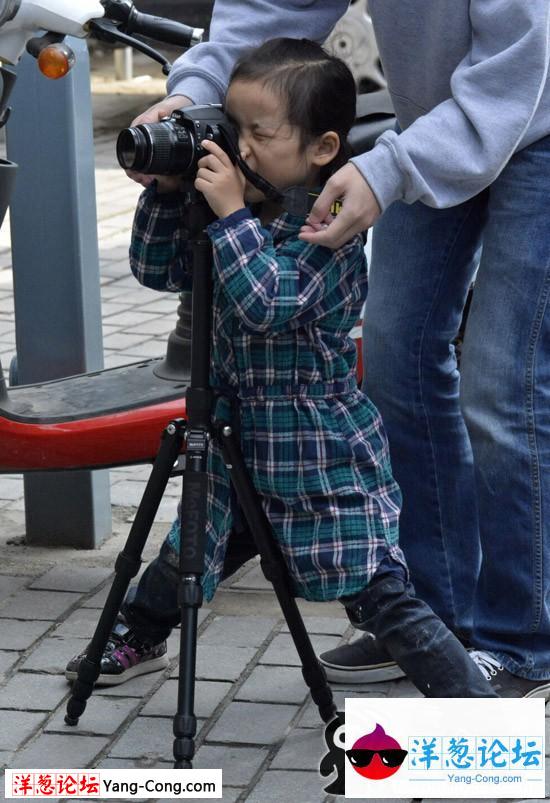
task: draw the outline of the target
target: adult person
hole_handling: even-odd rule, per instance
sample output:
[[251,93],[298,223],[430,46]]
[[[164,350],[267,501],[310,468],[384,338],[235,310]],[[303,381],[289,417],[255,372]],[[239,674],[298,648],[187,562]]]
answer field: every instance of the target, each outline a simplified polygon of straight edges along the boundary
[[[417,591],[453,630],[477,648],[471,656],[502,696],[547,696],[550,692],[550,463],[550,361],[545,357],[550,339],[550,107],[549,50],[550,2],[544,0],[370,0],[369,7],[400,129],[382,135],[371,152],[355,158],[329,180],[301,234],[305,241],[335,247],[375,222],[369,292],[365,315],[366,390],[382,412],[388,433],[394,470],[405,496],[400,537]],[[274,35],[301,35],[322,41],[349,4],[343,0],[217,0],[209,40],[178,59],[168,80],[169,97],[137,119],[153,121],[187,102],[220,102],[232,63],[244,49]],[[361,682],[395,676],[396,668],[367,634],[358,641],[321,656],[331,679]],[[481,254],[459,375],[452,345],[481,248]],[[325,218],[334,198],[343,197],[343,212],[327,227]]]

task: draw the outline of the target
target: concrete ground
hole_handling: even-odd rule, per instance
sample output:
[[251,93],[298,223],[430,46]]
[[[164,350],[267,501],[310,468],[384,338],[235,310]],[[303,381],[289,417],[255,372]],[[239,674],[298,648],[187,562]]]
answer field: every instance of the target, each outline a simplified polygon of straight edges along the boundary
[[[147,466],[112,470],[113,535],[96,551],[26,546],[22,477],[0,477],[0,767],[171,767],[172,719],[176,703],[178,633],[169,640],[170,667],[164,672],[143,676],[116,688],[96,690],[77,729],[69,729],[62,720],[69,688],[61,673],[68,659],[88,642],[112,579],[114,560],[123,544],[148,474]],[[195,767],[224,769],[224,801],[317,803],[336,799],[325,795],[317,764],[325,751],[322,725],[303,684],[297,658],[275,597],[253,561],[221,589],[212,603],[201,611],[198,652],[196,712],[201,721]],[[106,368],[164,353],[166,335],[173,329],[176,298],[141,288],[130,274],[126,256],[134,207],[140,188],[128,180],[116,164],[114,153],[115,130],[162,95],[162,83],[155,89],[149,78],[107,86],[105,61],[95,77],[96,179]],[[323,652],[353,635],[339,604],[299,604],[315,648]],[[6,367],[16,350],[8,223],[0,233],[0,357]],[[171,480],[146,549],[145,559],[153,557],[175,512],[180,484]],[[346,696],[418,696],[409,681],[334,689],[339,705]]]

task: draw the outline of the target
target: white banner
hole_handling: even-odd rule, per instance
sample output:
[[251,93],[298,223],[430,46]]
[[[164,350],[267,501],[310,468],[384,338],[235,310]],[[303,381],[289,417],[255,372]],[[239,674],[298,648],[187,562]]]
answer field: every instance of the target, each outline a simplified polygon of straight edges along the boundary
[[193,798],[222,798],[222,769],[205,770],[193,769],[120,769],[114,770],[94,769],[5,769],[5,797],[35,799],[42,798],[57,799],[61,798],[96,799],[123,798],[127,800],[133,798]]
[[543,699],[506,699],[348,698],[345,702],[345,796],[351,798],[544,798],[545,703]]

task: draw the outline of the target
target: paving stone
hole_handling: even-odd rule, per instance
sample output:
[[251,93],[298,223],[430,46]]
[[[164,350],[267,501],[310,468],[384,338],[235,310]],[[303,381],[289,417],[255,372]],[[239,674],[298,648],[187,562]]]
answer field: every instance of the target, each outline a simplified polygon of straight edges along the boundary
[[82,602],[82,608],[87,608],[102,609],[104,605],[111,587],[109,583],[107,586],[102,589],[92,596]]
[[270,769],[308,770],[318,770],[321,759],[327,752],[326,744],[323,736],[323,728],[315,729],[298,729],[291,731],[284,741],[282,746],[271,763]]
[[[197,681],[195,685],[195,713],[197,717],[207,719],[211,717],[217,707],[232,687],[231,683],[208,681]],[[178,683],[177,678],[166,682],[159,688],[144,707],[141,713],[148,716],[172,716],[176,713]]]
[[44,711],[52,711],[68,693],[70,689],[65,678],[61,676],[52,676],[28,672],[17,672],[0,691],[0,709],[14,709]]
[[[124,734],[114,743],[109,752],[108,758],[131,758],[138,759],[146,756],[155,761],[173,761],[173,722],[172,717],[148,717],[138,716],[130,725]],[[200,731],[202,721],[199,720],[196,730]]]
[[[304,617],[304,622],[307,632],[311,635],[316,634],[337,635],[341,636],[345,633],[349,626],[349,621],[346,617],[342,618],[337,616],[333,617],[309,617]],[[289,633],[288,627],[285,623],[280,632]]]
[[88,639],[64,638],[56,638],[52,636],[45,639],[40,643],[23,663],[22,668],[26,670],[34,670],[59,675],[63,675],[67,663],[74,655],[78,654],[84,650],[88,643]]
[[51,627],[52,623],[48,621],[13,621],[0,619],[0,643],[4,650],[25,650],[38,639]]
[[[238,799],[242,792],[242,789],[236,789],[223,786],[222,791],[222,798],[216,798],[224,803],[235,803]],[[181,797],[176,799],[164,799],[159,803],[180,803],[182,799]],[[184,798],[187,803],[203,803],[205,798],[196,799],[188,798]]]
[[45,719],[46,715],[42,713],[19,711],[10,711],[6,710],[1,712],[1,718],[2,726],[0,729],[0,750],[15,750],[38,729]]
[[294,706],[286,705],[273,705],[242,702],[234,702],[229,705],[222,714],[220,718],[208,735],[208,742],[217,742],[240,743],[265,745],[274,743],[281,739],[298,709]]
[[90,592],[108,578],[113,570],[100,567],[76,567],[56,566],[34,581],[28,588],[35,589],[54,590],[70,592]]
[[[416,798],[411,801],[411,798],[403,799],[396,799],[384,798],[378,799],[372,798],[368,798],[369,803],[415,803]],[[334,796],[330,795],[327,799],[331,803],[346,803],[350,798],[339,796]],[[444,803],[466,803],[466,802],[457,798],[450,799],[445,799]],[[491,799],[486,799],[483,803],[496,803],[496,801]],[[427,798],[428,803],[434,803],[434,799]],[[503,803],[502,799],[499,803]],[[328,779],[324,780],[328,782]]]
[[122,367],[120,366],[125,366],[131,363],[136,362],[136,360],[130,358],[126,355],[121,355],[117,352],[112,352],[108,353],[104,353],[104,368],[108,369]]
[[76,727],[69,726],[64,723],[65,706],[62,706],[45,728],[45,732],[59,732],[69,734],[77,734],[110,735],[115,733],[122,725],[129,716],[138,706],[138,702],[132,698],[108,698],[93,694],[88,701],[87,706]]
[[201,635],[200,644],[212,644],[239,647],[258,647],[263,643],[277,623],[277,619],[249,616],[216,616]]
[[136,321],[132,327],[133,332],[155,336],[168,335],[174,327],[174,321],[164,316],[148,320]]
[[263,590],[272,590],[272,585],[264,576],[259,563],[245,574],[238,581],[234,583],[234,587],[240,589]]
[[7,499],[12,499],[12,500],[20,498],[24,494],[22,479],[7,479],[3,478],[0,482],[0,498]]
[[166,352],[166,343],[164,338],[160,338],[158,339],[153,339],[130,347],[121,353],[134,357],[137,359],[145,359],[163,357]]
[[99,618],[100,613],[97,609],[81,607],[75,611],[62,623],[55,628],[52,635],[57,638],[78,638],[91,639],[95,631]]
[[[224,787],[222,790],[222,798],[217,798],[224,803],[235,803],[239,798],[243,790],[236,788]],[[163,799],[160,803],[179,803],[183,798],[174,798],[172,799]],[[189,803],[202,803],[204,798],[199,799],[195,798],[184,798]]]
[[[3,768],[7,767],[11,767],[11,763],[13,756],[13,752],[0,750],[0,767]],[[1,795],[0,799],[4,799]],[[3,783],[3,777],[2,780]],[[3,792],[3,786],[2,789]]]
[[19,660],[21,653],[19,652],[6,651],[0,650],[0,676],[6,674],[15,664]]
[[236,699],[257,702],[302,703],[309,693],[300,669],[280,666],[260,666],[254,668],[252,672],[236,695]]
[[59,734],[42,734],[14,756],[12,768],[82,768],[95,766],[94,760],[99,753],[104,750],[108,743],[108,739],[104,737],[88,736],[77,736],[74,730],[71,735]]
[[[256,651],[251,648],[202,645],[199,641],[197,649],[197,655],[196,678],[207,680],[227,680],[234,681],[238,679],[250,661],[254,658]],[[171,673],[171,677],[178,677],[178,667]]]
[[25,586],[31,578],[24,576],[16,576],[18,577],[4,575],[0,575],[0,601],[4,600]]
[[[345,699],[356,697],[360,698],[369,697],[386,697],[391,687],[391,682],[386,683],[375,683],[363,686],[354,686],[353,690],[343,689],[339,686],[332,686],[333,697],[337,710],[345,711]],[[322,727],[322,723],[318,708],[311,699],[297,723],[300,728],[317,728]]]
[[259,747],[242,747],[231,745],[218,746],[203,744],[197,752],[193,762],[193,767],[199,769],[214,769],[221,768],[223,773],[223,786],[245,786],[249,784],[267,757],[267,750]]
[[143,342],[145,338],[142,334],[130,334],[114,333],[104,338],[103,345],[105,349],[123,350]]
[[402,678],[392,683],[388,696],[392,698],[400,697],[415,698],[423,697],[422,693],[406,678]]
[[[280,634],[275,637],[264,654],[260,657],[260,663],[288,666],[300,666],[301,664],[299,657],[293,642],[289,634]],[[311,639],[312,646],[318,655],[321,653],[336,647],[340,641],[338,637],[322,635],[313,635]]]
[[97,767],[104,769],[117,769],[122,768],[139,769],[148,768],[169,769],[173,767],[173,760],[169,762],[165,761],[154,761],[146,756],[140,759],[120,758],[107,758],[98,763]]
[[77,594],[54,591],[21,590],[7,600],[0,608],[0,617],[28,620],[56,620],[78,601]]
[[[304,728],[323,729],[324,726],[317,705],[311,700],[310,700],[297,722],[297,727],[302,729]],[[345,698],[343,694],[333,689],[333,697],[337,710],[345,711]]]
[[116,505],[138,507],[141,501],[145,488],[145,482],[139,481],[121,481],[111,485],[111,504]]
[[[134,332],[144,333],[142,326],[146,326],[153,321],[159,321],[159,316],[158,315],[140,311],[139,314],[129,309],[128,311],[117,316],[116,322],[121,327],[130,329]],[[128,300],[126,293],[125,299]],[[150,334],[147,331],[146,334]]]
[[173,298],[159,298],[158,300],[147,304],[147,311],[152,313],[163,314],[176,314],[177,304]]
[[324,780],[317,773],[311,772],[287,771],[273,770],[265,773],[246,799],[246,803],[279,803],[286,800],[299,801],[299,803],[320,803],[325,797],[323,786]]

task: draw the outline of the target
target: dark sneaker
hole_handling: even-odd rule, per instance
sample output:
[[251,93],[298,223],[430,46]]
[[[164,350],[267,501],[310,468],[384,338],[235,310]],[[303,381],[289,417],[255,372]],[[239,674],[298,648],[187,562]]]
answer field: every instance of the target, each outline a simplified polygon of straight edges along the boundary
[[519,697],[550,698],[550,680],[531,680],[512,674],[502,666],[497,658],[489,652],[475,650],[470,652],[471,657],[496,693],[501,697]]
[[[166,641],[154,646],[145,644],[138,640],[123,620],[119,619],[112,630],[101,661],[101,671],[95,685],[116,685],[121,684],[138,675],[153,672],[166,668],[168,664],[167,648]],[[85,651],[69,660],[65,672],[65,677],[70,681],[76,681],[80,660],[86,655]]]
[[362,637],[351,643],[339,647],[322,654],[319,659],[324,668],[329,681],[339,683],[369,683],[387,681],[403,677],[405,673],[392,659],[388,652],[380,645],[371,633],[365,633]]

